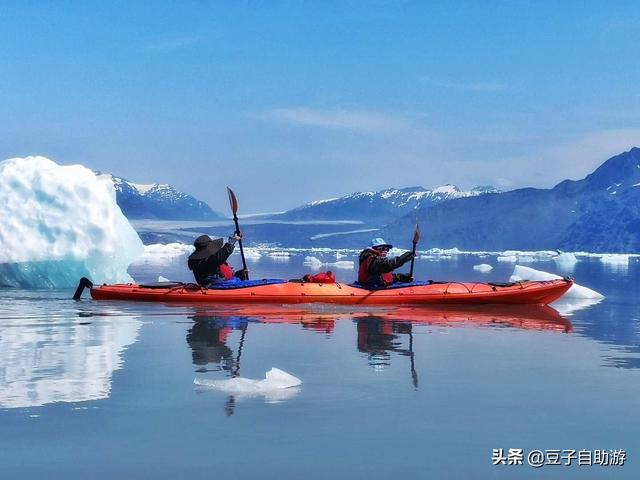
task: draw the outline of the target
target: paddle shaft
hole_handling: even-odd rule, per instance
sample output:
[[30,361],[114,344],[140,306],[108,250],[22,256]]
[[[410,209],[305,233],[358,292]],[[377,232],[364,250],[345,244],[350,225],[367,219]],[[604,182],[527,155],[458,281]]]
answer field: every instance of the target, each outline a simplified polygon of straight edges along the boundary
[[415,262],[415,258],[417,243],[417,241],[413,241],[413,245],[412,254],[413,256],[411,260],[411,263],[409,275],[411,277],[413,277],[414,266]]
[[[246,271],[246,278],[248,281],[248,271],[245,257],[243,249],[242,240],[240,240],[242,239],[238,240],[239,247],[244,270]],[[236,216],[235,212],[233,218],[235,223],[236,233],[238,235],[240,235],[240,231],[237,214]]]

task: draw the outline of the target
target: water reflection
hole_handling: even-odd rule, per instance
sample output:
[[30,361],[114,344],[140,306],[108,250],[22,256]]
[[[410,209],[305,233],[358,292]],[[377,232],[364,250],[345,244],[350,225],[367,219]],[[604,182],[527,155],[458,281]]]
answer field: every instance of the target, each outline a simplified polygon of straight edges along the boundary
[[77,316],[68,318],[31,319],[27,322],[23,319],[4,319],[0,331],[0,350],[2,354],[2,366],[0,370],[0,408],[35,407],[57,402],[82,402],[110,397],[112,373],[122,367],[122,352],[136,341],[141,323],[133,317],[121,316],[115,319],[105,318],[94,321]]
[[[545,330],[566,333],[572,331],[572,323],[551,307],[533,306],[490,306],[466,307],[447,306],[431,307],[400,307],[371,309],[322,305],[284,306],[268,305],[235,305],[212,307],[192,307],[194,313],[188,317],[195,323],[186,332],[186,340],[191,349],[192,361],[198,373],[222,372],[225,378],[239,377],[245,335],[251,323],[274,324],[296,324],[306,329],[330,336],[334,330],[336,321],[354,321],[357,334],[356,347],[359,352],[366,354],[367,362],[375,369],[384,369],[390,365],[392,354],[408,357],[413,387],[417,390],[419,383],[418,374],[415,370],[413,333],[416,325],[453,327],[467,325],[534,330]],[[238,399],[236,395],[229,395],[224,407],[227,414],[232,415],[235,411]],[[230,333],[236,329],[242,332],[235,352],[228,344]],[[288,397],[287,391],[279,391],[277,400],[282,401]],[[267,401],[275,399],[266,396]]]
[[[200,367],[195,371],[199,372],[216,371],[222,370],[230,372],[233,370],[234,360],[232,351],[226,344],[227,338],[233,327],[233,323],[231,318],[205,317],[191,317],[194,322],[193,326],[189,329],[186,336],[186,340],[192,351],[192,360],[193,364]],[[207,368],[213,364],[216,368]]]
[[[410,357],[410,365],[412,381],[414,389],[418,389],[418,375],[415,368],[413,345],[413,326],[410,321],[404,322],[389,321],[374,315],[357,319],[357,347],[360,352],[367,354],[370,366],[377,370],[382,370],[390,365],[391,357],[391,352]],[[404,348],[400,335],[408,335],[408,348]]]

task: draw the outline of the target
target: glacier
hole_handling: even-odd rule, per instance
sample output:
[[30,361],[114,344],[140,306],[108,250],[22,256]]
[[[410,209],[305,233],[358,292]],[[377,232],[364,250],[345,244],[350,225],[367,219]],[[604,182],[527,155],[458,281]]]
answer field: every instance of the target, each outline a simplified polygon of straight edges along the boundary
[[90,169],[80,165],[62,166],[43,156],[31,156],[23,158],[11,158],[0,163],[0,201],[4,210],[0,220],[0,286],[27,288],[64,288],[76,286],[79,277],[86,276],[98,283],[132,282],[127,272],[128,266],[143,253],[143,245],[139,237],[116,203],[116,195],[112,182],[97,177]]

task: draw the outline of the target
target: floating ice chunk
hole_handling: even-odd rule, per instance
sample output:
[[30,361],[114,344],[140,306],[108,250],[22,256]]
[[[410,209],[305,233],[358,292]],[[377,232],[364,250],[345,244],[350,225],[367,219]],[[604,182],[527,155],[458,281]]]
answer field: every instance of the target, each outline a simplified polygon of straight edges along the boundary
[[446,249],[436,248],[432,248],[427,251],[428,254],[439,255],[449,255],[447,256],[463,254],[461,253],[464,253],[457,248]]
[[517,261],[517,257],[514,255],[510,255],[506,256],[499,256],[497,257],[497,261],[502,262],[511,262],[515,263]]
[[[516,265],[513,273],[509,281],[519,281],[523,280],[540,281],[544,281],[563,278],[551,273],[538,270],[528,267]],[[561,299],[590,299],[599,301],[606,297],[591,289],[574,283],[574,284],[564,295]]]
[[353,261],[322,262],[321,260],[316,257],[312,256],[306,256],[303,264],[312,268],[313,269],[319,269],[323,267],[331,267],[343,269],[353,269],[355,265]]
[[562,298],[552,304],[554,309],[564,316],[568,316],[571,315],[577,311],[582,310],[598,303],[602,300],[600,299],[592,299],[588,298],[584,299],[578,298],[566,298],[564,295]]
[[354,261],[336,261],[338,262],[328,263],[325,265],[329,266],[342,269],[353,269],[355,264],[354,265]]
[[532,263],[536,261],[537,260],[535,257],[527,255],[520,255],[518,256],[517,257],[517,261],[523,263]]
[[335,256],[337,260],[341,259],[342,258],[347,257],[347,255],[340,252],[336,252]]
[[407,249],[397,248],[398,247],[394,247],[390,249],[387,255],[390,257],[394,257],[399,256],[408,251]]
[[318,259],[317,257],[311,256],[306,256],[304,261],[303,264],[312,268],[317,269],[321,268],[323,266],[323,262]]
[[158,244],[144,245],[144,251],[141,257],[135,260],[134,264],[164,264],[174,260],[178,260],[181,256],[185,256],[192,253],[195,249],[193,246],[181,243],[171,243],[167,244]]
[[265,379],[259,380],[238,377],[221,380],[194,379],[194,384],[198,386],[219,390],[226,393],[241,396],[252,396],[263,395],[269,400],[275,401],[284,399],[297,393],[302,382],[300,379],[280,369],[274,367],[265,374]]
[[[244,254],[246,259],[257,260],[261,258],[262,256],[260,252],[257,249],[249,247],[246,247],[242,250],[244,250]],[[239,248],[238,251],[239,253]]]
[[611,264],[622,264],[624,265],[629,263],[630,255],[626,254],[605,254],[600,257],[600,261],[604,263]]
[[161,275],[159,277],[158,275],[158,280],[156,281],[161,282],[170,282],[170,280],[166,278]]
[[475,270],[484,273],[490,272],[493,268],[491,265],[487,264],[480,264],[478,265],[474,265],[473,268]]
[[180,243],[171,243],[167,244],[152,244],[144,246],[144,252],[143,256],[162,256],[166,257],[179,256],[191,253],[196,249],[191,245]]
[[0,203],[3,207],[0,223],[0,284],[22,288],[73,287],[81,276],[89,277],[97,283],[116,283],[133,281],[127,273],[128,266],[143,253],[143,246],[137,234],[116,204],[114,188],[109,176],[97,177],[91,170],[79,165],[61,166],[44,157],[12,158],[0,163]]
[[575,265],[578,261],[575,254],[569,252],[565,252],[553,257],[554,262],[555,262],[559,265],[567,266],[571,266]]
[[290,257],[291,255],[291,253],[287,251],[275,251],[268,253],[268,256],[271,257]]

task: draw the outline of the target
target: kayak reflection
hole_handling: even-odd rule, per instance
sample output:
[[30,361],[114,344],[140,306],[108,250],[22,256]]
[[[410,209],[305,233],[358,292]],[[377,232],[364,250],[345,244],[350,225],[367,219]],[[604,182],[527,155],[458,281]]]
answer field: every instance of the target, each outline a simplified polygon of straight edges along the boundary
[[238,325],[243,326],[250,322],[300,324],[303,328],[329,334],[334,330],[336,320],[357,319],[373,317],[392,322],[446,326],[482,326],[505,327],[532,330],[549,330],[561,332],[572,332],[572,323],[552,307],[537,305],[488,305],[468,306],[446,305],[437,306],[361,308],[357,309],[336,306],[304,304],[305,305],[223,305],[205,308],[193,308],[191,319],[215,325],[223,325],[231,329],[238,329]]
[[[565,333],[573,331],[571,322],[549,306],[528,306],[490,305],[467,307],[457,306],[401,307],[356,310],[324,305],[283,306],[269,305],[230,305],[204,308],[194,308],[191,317],[195,324],[187,331],[186,340],[192,351],[192,361],[198,373],[215,372],[224,372],[227,378],[239,377],[242,351],[251,323],[270,324],[299,324],[302,328],[326,335],[331,335],[338,320],[350,320],[355,323],[357,334],[357,350],[367,356],[368,363],[375,369],[385,369],[390,363],[392,354],[409,357],[412,385],[418,389],[418,376],[414,364],[413,335],[415,325],[448,327],[471,326],[541,330]],[[224,409],[229,416],[234,414],[237,398],[230,394]],[[240,340],[235,347],[228,346],[233,330],[241,332]]]

